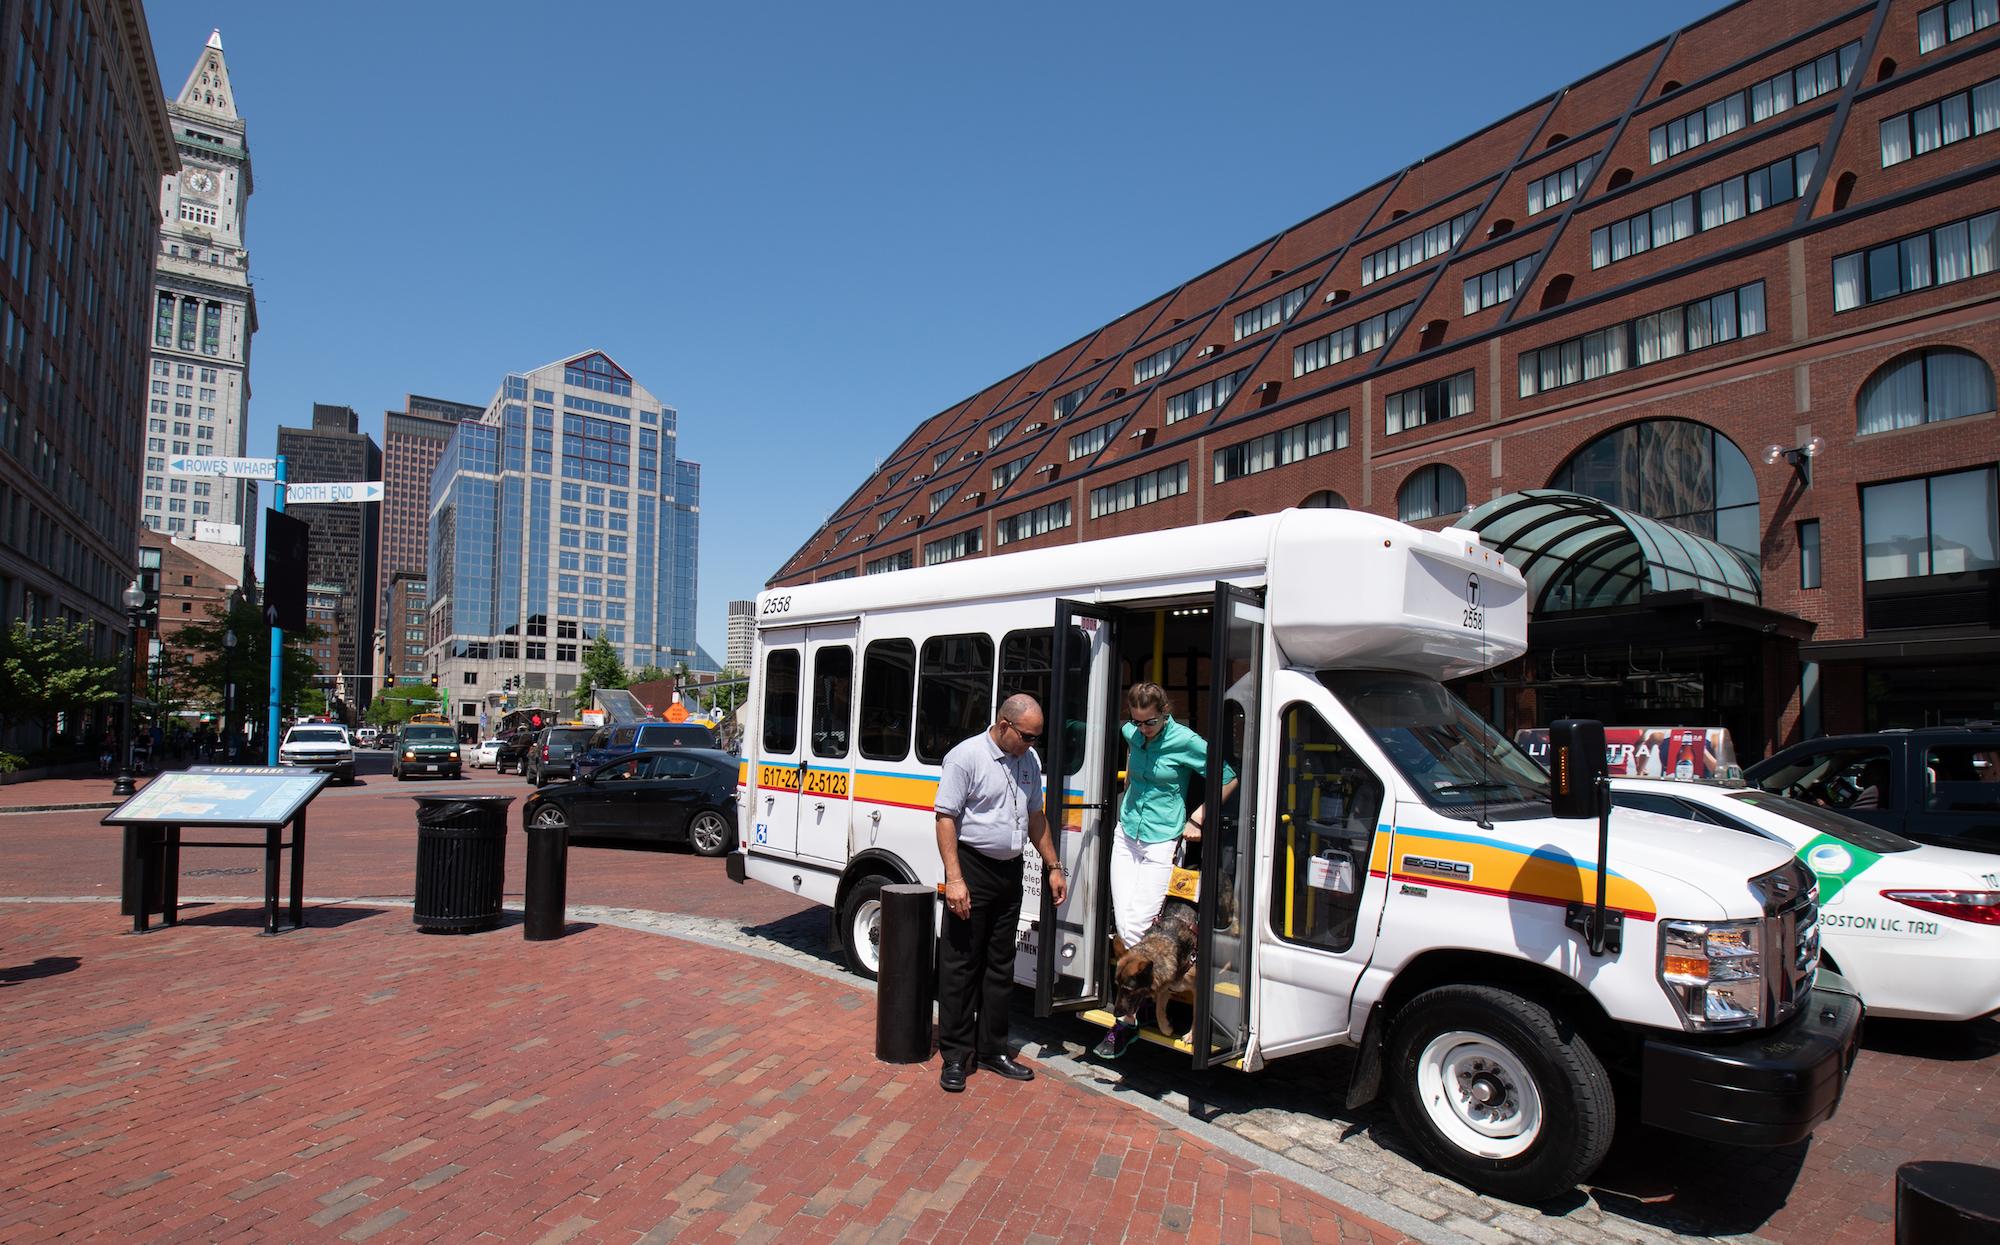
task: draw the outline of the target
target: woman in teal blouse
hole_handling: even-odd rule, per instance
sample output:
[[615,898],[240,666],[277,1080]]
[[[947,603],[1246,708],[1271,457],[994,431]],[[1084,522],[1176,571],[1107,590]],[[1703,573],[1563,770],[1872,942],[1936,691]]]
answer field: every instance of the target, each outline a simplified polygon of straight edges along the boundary
[[[1136,946],[1158,915],[1171,878],[1179,840],[1198,841],[1201,836],[1201,812],[1188,813],[1186,802],[1191,779],[1206,772],[1208,744],[1199,734],[1172,718],[1168,694],[1156,683],[1138,683],[1127,691],[1128,720],[1121,727],[1128,749],[1125,791],[1121,801],[1118,831],[1112,844],[1111,889],[1115,928],[1124,947]],[[1137,1016],[1122,1016],[1094,1050],[1100,1057],[1115,1058],[1123,1054],[1137,1034]],[[1236,773],[1225,764],[1222,797],[1225,801],[1236,787]]]

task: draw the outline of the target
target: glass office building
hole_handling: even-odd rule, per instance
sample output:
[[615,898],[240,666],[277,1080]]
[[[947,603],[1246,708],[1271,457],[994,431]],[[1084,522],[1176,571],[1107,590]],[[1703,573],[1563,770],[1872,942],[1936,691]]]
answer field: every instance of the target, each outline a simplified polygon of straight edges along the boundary
[[461,725],[494,717],[507,686],[559,695],[575,688],[583,652],[600,634],[612,643],[630,669],[694,660],[700,468],[677,456],[677,412],[639,385],[607,355],[595,352],[508,377],[481,417],[457,425],[431,476],[428,522],[430,562],[429,659]]

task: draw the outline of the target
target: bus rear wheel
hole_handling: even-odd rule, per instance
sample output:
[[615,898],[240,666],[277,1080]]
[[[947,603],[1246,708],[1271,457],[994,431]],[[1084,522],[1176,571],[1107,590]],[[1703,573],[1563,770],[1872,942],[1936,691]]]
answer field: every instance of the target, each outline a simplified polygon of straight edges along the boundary
[[880,963],[881,890],[891,880],[880,876],[867,876],[857,880],[842,902],[838,913],[840,941],[844,958],[851,971],[869,980],[877,979]]
[[1436,1169],[1468,1186],[1518,1202],[1542,1201],[1571,1191],[1599,1165],[1612,1141],[1616,1116],[1612,1080],[1583,1036],[1539,1001],[1500,988],[1453,984],[1425,992],[1401,1009],[1389,1039],[1392,1097],[1398,1122]]

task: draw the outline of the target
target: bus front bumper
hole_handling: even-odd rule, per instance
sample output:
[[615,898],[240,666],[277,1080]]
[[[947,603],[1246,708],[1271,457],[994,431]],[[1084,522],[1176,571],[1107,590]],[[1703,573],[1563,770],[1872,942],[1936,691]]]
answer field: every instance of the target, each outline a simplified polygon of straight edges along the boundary
[[1845,980],[1823,969],[1794,1018],[1771,1030],[1734,1036],[1673,1035],[1648,1037],[1642,1053],[1641,1122],[1700,1139],[1745,1146],[1784,1146],[1803,1139],[1834,1114],[1856,1055],[1863,1012],[1862,1002]]

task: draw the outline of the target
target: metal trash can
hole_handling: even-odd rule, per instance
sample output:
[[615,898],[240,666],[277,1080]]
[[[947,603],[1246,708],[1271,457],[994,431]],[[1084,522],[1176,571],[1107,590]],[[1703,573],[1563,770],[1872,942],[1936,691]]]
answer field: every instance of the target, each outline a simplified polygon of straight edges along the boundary
[[420,931],[434,933],[467,933],[493,929],[500,924],[504,882],[508,808],[513,796],[476,796],[456,797],[416,796],[418,830],[413,921]]

